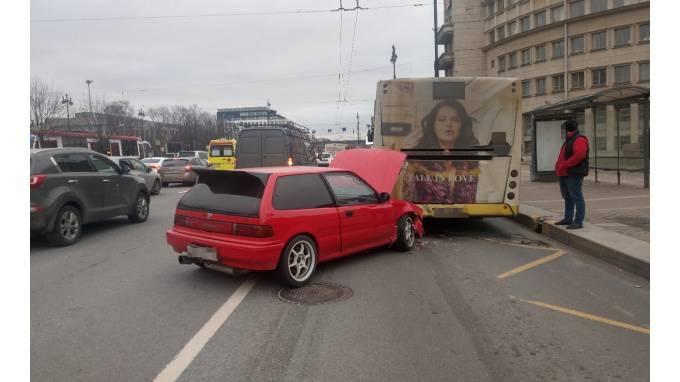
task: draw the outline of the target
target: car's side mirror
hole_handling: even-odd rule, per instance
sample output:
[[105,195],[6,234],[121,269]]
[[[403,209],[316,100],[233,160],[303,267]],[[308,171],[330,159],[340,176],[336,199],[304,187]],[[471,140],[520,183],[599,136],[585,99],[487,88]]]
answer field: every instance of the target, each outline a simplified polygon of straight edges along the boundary
[[121,167],[121,173],[123,174],[127,174],[130,172],[130,168],[128,165],[124,164],[123,164],[119,167]]
[[381,203],[385,203],[389,201],[390,199],[390,194],[386,192],[383,192],[379,194],[379,202]]

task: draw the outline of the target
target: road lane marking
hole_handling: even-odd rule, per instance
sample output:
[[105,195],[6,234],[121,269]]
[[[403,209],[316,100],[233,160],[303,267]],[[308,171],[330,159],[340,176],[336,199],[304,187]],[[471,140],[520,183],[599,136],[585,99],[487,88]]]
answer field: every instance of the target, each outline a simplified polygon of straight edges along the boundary
[[564,307],[549,304],[537,301],[518,299],[520,301],[537,306],[568,314],[582,318],[606,324],[645,334],[650,334],[650,329],[626,323],[591,314]]
[[531,269],[540,265],[556,259],[564,255],[564,251],[559,250],[552,254],[529,263],[513,269],[507,272],[501,274],[496,278],[503,279],[508,277],[527,270]]
[[188,192],[188,190],[183,190],[185,191],[179,191],[178,194],[182,194]]
[[650,209],[650,207],[648,206],[642,206],[640,207],[626,207],[610,208],[606,208],[592,209],[590,210],[601,211],[613,211],[626,210],[645,209]]
[[211,338],[229,317],[248,294],[255,284],[257,280],[252,276],[243,282],[239,287],[229,298],[213,315],[189,341],[175,357],[158,375],[153,382],[172,382],[176,381],[199,353]]
[[[617,200],[626,199],[647,198],[651,197],[648,195],[638,195],[634,196],[623,196],[617,197],[597,198],[585,199],[586,202],[597,201]],[[523,201],[523,203],[543,203],[560,202],[564,202],[564,199],[556,199],[552,200],[539,200]]]

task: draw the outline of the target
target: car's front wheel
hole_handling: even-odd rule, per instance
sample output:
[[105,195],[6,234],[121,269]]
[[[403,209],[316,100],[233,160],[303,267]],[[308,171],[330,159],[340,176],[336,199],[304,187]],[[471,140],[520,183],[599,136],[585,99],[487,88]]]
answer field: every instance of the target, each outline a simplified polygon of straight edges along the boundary
[[140,192],[135,199],[135,203],[132,207],[132,211],[128,216],[129,220],[134,223],[138,223],[146,221],[148,217],[149,213],[149,195],[143,192]]
[[54,229],[46,235],[48,240],[52,245],[64,246],[73,244],[78,241],[81,234],[82,222],[80,213],[75,207],[66,205],[59,210],[57,215]]
[[291,240],[285,248],[279,260],[277,271],[279,278],[284,282],[293,287],[300,287],[308,283],[316,269],[317,261],[317,249],[315,243],[309,236],[303,235],[298,235]]
[[397,225],[397,240],[394,244],[395,248],[401,251],[409,251],[413,249],[415,245],[417,232],[416,234],[415,221],[413,215],[404,215],[398,220]]

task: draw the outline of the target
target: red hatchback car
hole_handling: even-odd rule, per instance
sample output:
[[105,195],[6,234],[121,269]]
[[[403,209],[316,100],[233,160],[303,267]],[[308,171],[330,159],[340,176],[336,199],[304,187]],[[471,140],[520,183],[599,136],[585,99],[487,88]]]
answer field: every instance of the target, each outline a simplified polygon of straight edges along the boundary
[[195,170],[199,173],[199,183],[191,188],[178,203],[173,227],[166,232],[167,241],[178,254],[180,264],[194,264],[231,273],[238,270],[276,270],[282,281],[292,286],[302,286],[309,281],[319,263],[385,245],[392,245],[400,250],[409,250],[414,247],[417,236],[423,237],[422,211],[418,206],[402,200],[391,200],[388,192],[392,190],[405,158],[404,154],[388,150],[349,150],[338,154],[330,168],[308,167],[277,167],[224,171],[208,169]]

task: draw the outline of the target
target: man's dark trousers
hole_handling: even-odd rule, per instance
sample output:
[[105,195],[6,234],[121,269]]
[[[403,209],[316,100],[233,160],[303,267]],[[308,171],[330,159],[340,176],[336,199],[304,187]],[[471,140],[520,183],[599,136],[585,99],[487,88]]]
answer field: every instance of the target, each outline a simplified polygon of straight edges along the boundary
[[[562,196],[565,201],[565,207],[564,222],[571,223],[582,225],[585,217],[585,203],[582,192],[583,177],[579,176],[564,176],[559,178],[559,183]],[[574,217],[574,208],[576,212]]]

